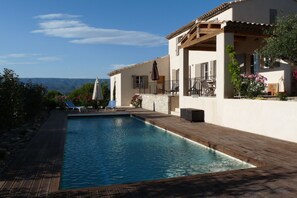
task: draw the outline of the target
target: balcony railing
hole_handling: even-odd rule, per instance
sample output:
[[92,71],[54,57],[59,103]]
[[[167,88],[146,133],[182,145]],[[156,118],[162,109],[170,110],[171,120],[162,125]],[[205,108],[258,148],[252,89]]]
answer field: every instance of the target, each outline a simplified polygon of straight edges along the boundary
[[211,97],[216,95],[215,90],[216,92],[216,76],[209,76],[205,77],[197,77],[186,80],[185,79],[185,83],[188,83],[188,93],[185,94],[190,95],[188,96],[195,95],[202,96]]
[[156,81],[154,82],[149,82],[147,87],[138,88],[138,92],[141,94],[163,94],[178,95],[179,91],[179,81],[175,80],[168,80],[170,81],[165,81],[161,83]]
[[[216,76],[208,76],[206,77],[195,77],[190,79],[186,79],[185,78],[184,83],[188,83],[188,90],[186,94],[184,95],[193,96],[191,95],[210,97],[216,96]],[[175,95],[179,95],[179,90],[180,92],[179,85],[179,81],[175,80],[171,80],[169,81],[165,81],[162,83],[158,83],[157,81],[148,83],[148,86],[144,87],[138,88],[138,93],[143,94],[162,94]]]

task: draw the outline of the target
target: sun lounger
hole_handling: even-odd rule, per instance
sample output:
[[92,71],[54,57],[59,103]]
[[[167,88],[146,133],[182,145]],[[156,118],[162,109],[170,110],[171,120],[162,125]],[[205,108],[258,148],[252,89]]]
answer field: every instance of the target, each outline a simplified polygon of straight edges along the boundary
[[87,110],[86,107],[82,106],[75,106],[72,101],[65,101],[66,107],[67,109],[78,110],[80,111],[78,112],[86,111]]
[[116,107],[116,101],[114,100],[110,100],[108,104],[105,108],[106,110],[109,109],[115,109]]

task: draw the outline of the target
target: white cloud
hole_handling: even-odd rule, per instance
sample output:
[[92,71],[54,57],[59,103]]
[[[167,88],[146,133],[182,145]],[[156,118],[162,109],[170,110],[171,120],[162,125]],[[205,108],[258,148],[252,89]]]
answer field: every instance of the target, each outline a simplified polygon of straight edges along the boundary
[[3,65],[28,65],[42,63],[42,62],[57,61],[62,60],[58,57],[52,56],[42,56],[41,54],[35,53],[12,53],[10,54],[6,54],[0,55],[0,64]]
[[41,19],[50,19],[65,18],[70,18],[68,19],[73,18],[77,18],[81,16],[77,15],[73,15],[58,13],[52,13],[54,14],[39,15],[34,17],[34,18]]
[[87,25],[74,17],[68,17],[70,16],[74,16],[76,15],[60,14],[51,14],[47,15],[41,15],[36,17],[43,19],[39,24],[39,29],[31,31],[34,33],[40,33],[45,35],[70,39],[70,43],[83,44],[112,44],[119,45],[142,46],[157,46],[166,45],[167,43],[166,39],[160,36],[145,32],[139,31],[132,31],[113,29],[109,29],[93,27]]
[[130,65],[124,64],[113,64],[110,66],[114,69],[121,69],[119,68],[127,67],[132,65],[134,64],[128,64]]
[[4,59],[15,58],[26,58],[38,55],[39,54],[33,54],[19,53],[14,53],[10,54],[0,55],[0,59]]
[[47,61],[45,62],[50,61],[59,61],[60,59],[60,58],[52,56],[48,56],[44,57],[41,57],[37,58],[37,60],[42,61]]
[[18,62],[10,61],[4,61],[0,60],[0,63],[3,67],[3,65],[6,66],[21,65],[29,65],[38,64],[38,62],[30,61],[16,61]]

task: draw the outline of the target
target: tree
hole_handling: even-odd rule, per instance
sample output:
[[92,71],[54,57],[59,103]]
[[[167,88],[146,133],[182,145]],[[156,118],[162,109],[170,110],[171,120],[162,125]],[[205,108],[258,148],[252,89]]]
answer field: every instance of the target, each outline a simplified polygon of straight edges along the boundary
[[293,15],[294,14],[290,14],[290,15],[279,17],[275,26],[268,30],[268,34],[272,36],[265,39],[265,41],[266,45],[260,51],[262,56],[269,58],[272,60],[276,59],[281,59],[286,61],[292,65],[297,63],[297,14]]
[[3,74],[0,74],[0,107],[1,111],[0,116],[0,129],[10,129],[16,127],[20,124],[22,123],[24,117],[23,104],[22,97],[23,91],[23,87],[19,81],[18,76],[13,72],[15,71],[5,68]]
[[23,103],[24,107],[25,117],[27,120],[32,119],[36,116],[42,111],[44,103],[44,96],[46,92],[46,88],[39,84],[34,84],[31,82],[30,82],[23,85]]
[[[97,107],[97,105],[96,101],[94,101],[93,102],[92,97],[94,86],[94,84],[92,83],[88,83],[86,84],[85,84],[81,87],[75,90],[68,95],[69,98],[73,101],[75,105],[80,106],[80,105],[87,106],[93,106]],[[104,83],[101,84],[102,92],[103,96],[103,100],[99,101],[99,106],[106,106],[110,98],[108,84],[104,82]]]
[[60,99],[62,99],[63,94],[58,91],[54,90],[50,90],[45,94],[44,99],[45,107],[50,110],[51,110],[59,106],[60,107],[64,106],[63,105],[62,102],[63,102],[65,101],[60,101]]
[[0,129],[2,130],[11,129],[17,127],[27,120],[31,120],[40,113],[43,108],[43,97],[46,89],[40,85],[29,83],[24,84],[19,81],[18,75],[15,74],[13,70],[5,68],[3,74],[0,74],[0,107],[1,111],[0,116]]

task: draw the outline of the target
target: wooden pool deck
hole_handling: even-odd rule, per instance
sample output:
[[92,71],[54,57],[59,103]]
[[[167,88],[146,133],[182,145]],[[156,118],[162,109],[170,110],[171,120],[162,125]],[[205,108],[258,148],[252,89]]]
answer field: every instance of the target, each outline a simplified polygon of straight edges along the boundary
[[204,123],[192,123],[174,116],[162,114],[141,109],[131,109],[126,111],[134,114],[140,118],[166,129],[203,144],[248,162],[255,164],[257,168],[191,176],[153,181],[140,182],[131,184],[115,185],[103,187],[90,188],[70,190],[59,190],[59,186],[63,156],[65,138],[67,123],[67,112],[63,111],[53,111],[47,122],[43,125],[38,133],[30,143],[19,155],[11,165],[5,170],[0,179],[0,197],[281,197],[297,197],[297,144],[248,133],[232,129],[226,128]]

